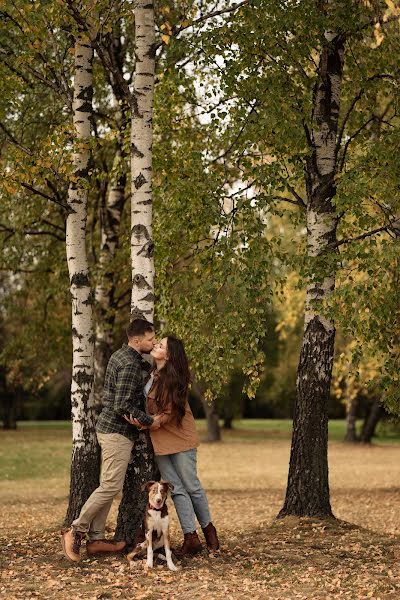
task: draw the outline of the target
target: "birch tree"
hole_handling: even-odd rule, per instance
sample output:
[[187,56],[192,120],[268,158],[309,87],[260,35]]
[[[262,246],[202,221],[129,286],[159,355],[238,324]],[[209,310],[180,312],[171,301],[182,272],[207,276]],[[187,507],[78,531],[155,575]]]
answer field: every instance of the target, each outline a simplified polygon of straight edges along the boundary
[[68,200],[69,212],[66,224],[66,246],[72,304],[72,329],[73,351],[72,380],[71,390],[73,446],[72,451],[70,497],[65,523],[70,524],[77,516],[84,502],[98,485],[99,467],[99,453],[94,424],[95,416],[93,391],[94,359],[93,303],[86,249],[86,226],[87,216],[88,182],[90,167],[90,145],[93,89],[92,74],[93,49],[90,39],[82,35],[77,35],[74,51],[75,59],[73,117],[75,135],[73,158],[73,171],[68,192]]
[[[143,317],[152,322],[154,313],[154,273],[152,225],[152,158],[153,130],[152,126],[156,44],[155,35],[154,4],[147,0],[137,0],[134,8],[135,26],[135,65],[134,84],[131,101],[132,116],[131,121],[131,250],[132,284],[131,317]],[[133,543],[141,523],[146,501],[145,495],[140,488],[145,481],[153,479],[156,473],[153,449],[148,435],[142,433],[134,448],[133,460],[128,469],[125,481],[122,499],[119,510],[116,532],[116,537],[126,540],[129,544]]]
[[333,360],[335,329],[334,322],[320,311],[324,302],[334,289],[335,282],[333,268],[329,256],[335,247],[337,219],[333,203],[338,146],[338,126],[345,37],[339,33],[326,31],[318,67],[318,78],[314,89],[310,136],[311,154],[307,162],[307,173],[306,180],[307,198],[306,215],[308,256],[319,270],[310,273],[307,289],[303,339],[297,377],[297,396],[295,408],[291,454],[285,503],[280,514],[313,515],[326,516],[331,515],[329,493],[327,452],[328,432],[328,408]]
[[[108,190],[106,202],[100,208],[100,241],[98,282],[95,289],[95,296],[97,308],[96,330],[95,365],[95,397],[96,407],[100,410],[102,391],[107,364],[114,348],[114,334],[116,310],[116,291],[118,270],[116,266],[117,253],[120,243],[120,230],[122,215],[126,203],[127,195],[126,191],[127,175],[125,137],[128,120],[129,99],[126,86],[122,86],[126,48],[123,43],[120,26],[116,23],[106,48],[101,48],[100,53],[112,91],[112,98],[115,126],[115,142],[113,146],[114,154],[108,180]],[[110,64],[114,68],[109,71]]]
[[[350,308],[352,328],[360,318],[356,308],[359,301],[350,273],[350,268],[363,270],[365,256],[373,257],[374,234],[385,231],[387,257],[396,255],[395,245],[390,241],[394,200],[386,214],[377,207],[393,194],[394,185],[384,183],[378,188],[367,172],[380,176],[385,161],[383,147],[378,151],[369,143],[368,132],[374,120],[374,98],[398,95],[383,82],[392,80],[396,67],[392,57],[396,55],[396,32],[382,43],[373,39],[374,26],[390,29],[390,25],[370,4],[355,2],[281,2],[273,0],[262,7],[242,7],[239,18],[204,35],[203,46],[206,50],[199,60],[199,68],[212,70],[212,76],[221,83],[221,98],[213,118],[220,123],[218,108],[229,123],[220,125],[227,149],[213,160],[213,165],[221,161],[225,167],[236,164],[244,181],[253,183],[259,190],[252,201],[255,210],[264,210],[266,223],[274,215],[280,216],[289,204],[292,222],[305,225],[305,253],[301,241],[290,258],[282,252],[280,240],[267,232],[276,261],[299,271],[306,297],[303,339],[297,378],[297,395],[287,493],[280,515],[330,516],[327,449],[327,402],[329,398],[335,335],[334,317],[339,317],[343,311],[335,285],[339,269],[344,304]],[[397,111],[390,111],[384,139],[389,140]],[[363,276],[365,298],[371,298],[371,280]],[[390,356],[390,336],[385,334],[382,349]],[[368,260],[368,273],[375,273]],[[217,59],[220,70],[212,68]],[[383,321],[379,330],[387,328]],[[379,276],[385,289],[384,277]]]
[[131,240],[132,286],[131,315],[142,315],[150,321],[153,321],[154,307],[154,264],[153,255],[154,247],[152,229],[152,180],[153,176],[152,159],[153,131],[152,123],[155,68],[155,26],[153,2],[146,0],[136,0],[134,13],[135,19],[135,65],[134,86],[132,98],[131,145]]

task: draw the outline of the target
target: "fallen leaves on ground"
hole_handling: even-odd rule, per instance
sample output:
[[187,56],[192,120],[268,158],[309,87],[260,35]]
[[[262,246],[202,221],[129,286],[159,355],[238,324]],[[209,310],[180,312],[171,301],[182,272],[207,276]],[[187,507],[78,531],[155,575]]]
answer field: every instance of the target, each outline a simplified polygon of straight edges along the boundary
[[[145,574],[142,561],[136,562],[132,571],[122,555],[103,558],[86,558],[84,548],[80,564],[69,563],[62,555],[58,529],[66,508],[68,479],[46,481],[46,493],[41,482],[7,482],[7,487],[0,487],[1,519],[0,597],[15,600],[31,598],[67,600],[84,599],[186,600],[291,599],[307,600],[362,599],[387,600],[400,598],[400,531],[399,488],[393,487],[399,475],[399,449],[395,447],[376,448],[363,453],[340,444],[330,449],[333,511],[341,520],[298,519],[291,517],[279,521],[274,518],[282,504],[287,473],[288,442],[261,442],[246,445],[224,444],[220,446],[202,445],[199,456],[201,478],[207,489],[214,521],[218,527],[222,545],[221,552],[213,557],[206,553],[181,563],[181,569],[176,573],[170,572],[164,564]],[[172,508],[171,536],[175,547],[182,541],[179,527]],[[117,504],[111,512],[110,527],[115,523]]]

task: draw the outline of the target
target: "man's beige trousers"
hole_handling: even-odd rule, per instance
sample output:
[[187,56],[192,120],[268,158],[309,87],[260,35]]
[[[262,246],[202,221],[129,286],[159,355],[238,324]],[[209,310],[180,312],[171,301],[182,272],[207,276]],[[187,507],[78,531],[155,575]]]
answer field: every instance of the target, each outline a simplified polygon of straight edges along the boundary
[[101,470],[100,485],[90,496],[82,508],[79,517],[72,524],[73,529],[80,532],[87,533],[90,541],[97,540],[105,538],[105,528],[107,517],[111,507],[113,499],[122,490],[126,473],[134,443],[126,437],[117,433],[97,433],[97,437],[101,448]]

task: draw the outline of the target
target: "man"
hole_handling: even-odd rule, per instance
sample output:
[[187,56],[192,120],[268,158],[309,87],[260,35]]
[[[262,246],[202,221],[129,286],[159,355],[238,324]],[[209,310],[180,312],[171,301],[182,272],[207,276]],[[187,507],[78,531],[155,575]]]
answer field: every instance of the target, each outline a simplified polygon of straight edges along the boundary
[[82,540],[88,535],[86,549],[89,556],[100,553],[121,551],[126,545],[124,541],[109,541],[105,539],[105,528],[106,520],[114,498],[122,490],[126,472],[135,440],[138,436],[138,429],[123,417],[136,418],[141,425],[155,429],[159,427],[158,417],[151,417],[145,413],[145,402],[143,387],[142,369],[146,368],[141,353],[148,353],[154,348],[155,338],[153,325],[145,320],[137,319],[130,323],[126,330],[128,342],[111,356],[106,371],[103,396],[103,408],[96,425],[96,433],[101,448],[102,460],[100,485],[92,494],[82,508],[79,516],[72,524],[71,529],[62,535],[62,543],[64,554],[69,560],[77,562],[80,560],[80,549]]

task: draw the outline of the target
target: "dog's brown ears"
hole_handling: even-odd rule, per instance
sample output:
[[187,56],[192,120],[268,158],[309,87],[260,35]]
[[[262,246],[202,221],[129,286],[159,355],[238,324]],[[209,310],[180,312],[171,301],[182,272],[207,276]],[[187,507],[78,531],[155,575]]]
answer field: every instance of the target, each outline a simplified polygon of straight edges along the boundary
[[167,487],[169,491],[173,491],[174,487],[174,486],[171,482],[162,480],[161,479],[160,483]]
[[171,482],[162,480],[159,482],[152,480],[153,481],[149,481],[142,484],[141,489],[143,491],[149,491],[152,486],[157,483],[159,483],[167,487],[169,491],[171,491],[175,488]]
[[151,486],[158,482],[154,481],[149,481],[142,484],[141,489],[143,491],[150,491],[148,490],[152,487]]

